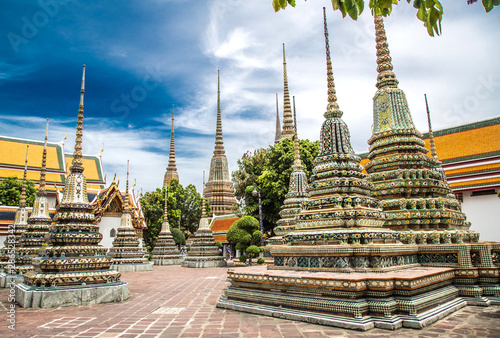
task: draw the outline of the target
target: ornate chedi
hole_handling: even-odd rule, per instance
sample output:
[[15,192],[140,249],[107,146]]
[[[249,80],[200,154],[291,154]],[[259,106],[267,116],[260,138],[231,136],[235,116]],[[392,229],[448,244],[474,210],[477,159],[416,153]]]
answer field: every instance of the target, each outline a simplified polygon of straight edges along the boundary
[[232,213],[232,208],[236,201],[234,195],[233,185],[230,179],[227,159],[224,148],[223,141],[221,117],[220,96],[220,77],[218,71],[217,111],[217,119],[216,134],[214,154],[211,160],[209,175],[208,180],[204,188],[203,195],[208,199],[210,207],[214,215],[218,216]]
[[308,188],[309,190],[306,173],[304,172],[302,163],[300,159],[299,139],[298,141],[297,132],[294,138],[294,161],[293,170],[290,176],[289,186],[287,194],[285,195],[285,199],[280,212],[280,218],[277,222],[273,232],[278,236],[270,238],[269,243],[274,243],[277,241],[281,240],[282,236],[294,230],[296,225],[296,216],[302,210],[302,205],[309,197]]
[[113,241],[113,245],[109,250],[108,255],[113,258],[113,263],[112,268],[120,272],[127,271],[152,271],[152,264],[147,261],[144,250],[140,247],[140,243],[135,230],[132,225],[132,218],[129,203],[129,191],[128,187],[129,181],[128,161],[127,163],[127,171],[126,192],[124,207],[120,225],[118,228],[116,237]]
[[285,52],[285,45],[283,42],[283,63],[284,89],[283,122],[283,126],[281,134],[281,139],[288,138],[292,138],[295,134],[294,121],[291,108],[289,91],[288,84],[287,70]]
[[[258,267],[241,268],[227,271],[230,285],[217,303],[218,307],[326,325],[365,330],[375,327],[393,329],[403,327],[422,328],[467,305],[481,305],[500,304],[499,272],[500,268],[500,243],[469,243],[457,242],[442,244],[411,240],[413,231],[397,231],[384,227],[383,200],[374,199],[372,195],[376,187],[362,173],[358,157],[352,152],[347,128],[341,119],[341,113],[334,99],[335,93],[329,65],[329,103],[321,133],[320,149],[309,188],[310,197],[296,219],[296,230],[282,236],[286,244],[268,246],[275,262],[266,269]],[[400,239],[410,243],[403,245]],[[377,26],[381,18],[376,18]]]
[[170,226],[168,221],[167,212],[167,206],[168,194],[167,187],[165,187],[165,198],[164,213],[164,217],[161,230],[156,241],[155,246],[152,252],[152,258],[155,265],[177,265],[182,263],[183,259],[170,231]]
[[[479,234],[468,230],[470,226],[461,210],[460,204],[453,194],[444,176],[437,157],[429,157],[421,134],[414,126],[404,92],[400,89],[392,65],[382,17],[378,15],[375,19],[378,73],[377,84],[378,89],[374,97],[373,134],[368,142],[370,146],[369,163],[365,166],[374,185],[372,196],[383,201],[383,207],[387,215],[385,226],[392,229],[403,230],[425,230],[417,233],[417,240],[423,243],[448,243],[450,238],[455,243],[460,236],[464,242],[477,242]],[[402,240],[412,243],[410,238]],[[431,233],[439,239],[431,238]]]
[[33,270],[32,260],[38,256],[38,252],[42,247],[46,245],[46,239],[45,237],[49,232],[52,220],[49,214],[49,204],[45,188],[47,147],[48,133],[48,126],[49,120],[47,119],[46,131],[45,136],[45,141],[42,156],[42,162],[40,174],[39,187],[37,191],[37,196],[34,201],[32,211],[30,216],[28,219],[28,223],[26,230],[21,238],[21,247],[18,253],[20,257],[19,264],[16,268],[19,274],[23,274],[28,271]]
[[275,145],[281,141],[281,135],[282,137],[281,130],[280,121],[278,103],[278,93],[276,93],[276,124],[275,139],[274,143]]
[[19,251],[22,247],[21,236],[25,233],[27,224],[28,214],[26,207],[26,187],[27,167],[29,146],[27,146],[25,164],[19,206],[20,207],[16,210],[14,222],[9,226],[8,233],[4,242],[4,246],[1,250],[0,257],[0,268],[4,270],[0,274],[0,288],[8,287],[13,282],[15,283],[22,282],[22,269],[20,272],[19,267],[23,264],[22,256],[19,255]]
[[98,245],[102,238],[98,228],[94,221],[95,217],[91,205],[88,200],[85,175],[83,176],[82,155],[83,106],[85,75],[84,65],[74,153],[70,173],[67,177],[62,198],[57,208],[56,221],[46,236],[48,245],[39,249],[39,255],[32,260],[34,270],[24,273],[24,282],[16,286],[16,301],[23,307],[45,308],[74,305],[87,305],[91,304],[122,301],[128,298],[128,284],[120,281],[120,273],[110,269],[113,258],[106,256],[107,248]]
[[205,210],[205,198],[202,198],[202,217],[200,221],[199,227],[195,234],[193,242],[181,267],[199,268],[214,267],[219,267],[226,266],[226,262],[215,242],[212,231],[210,228],[210,219],[206,217]]
[[174,105],[172,105],[172,112],[171,135],[170,146],[169,157],[169,161],[164,178],[163,186],[167,186],[170,183],[172,179],[177,179],[175,180],[179,181],[179,176],[177,172],[175,154],[174,130]]

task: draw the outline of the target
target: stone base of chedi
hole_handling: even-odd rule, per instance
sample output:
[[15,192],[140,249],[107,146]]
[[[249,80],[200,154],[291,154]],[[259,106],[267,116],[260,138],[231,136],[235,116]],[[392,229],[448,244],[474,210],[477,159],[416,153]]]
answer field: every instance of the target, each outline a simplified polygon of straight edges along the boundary
[[200,227],[195,234],[194,240],[190,250],[181,267],[199,268],[214,267],[223,267],[227,265],[225,260],[221,255],[219,248],[216,245],[211,231],[208,227],[208,219],[201,219],[200,223]]
[[167,228],[163,228],[159,235],[157,240],[156,245],[152,252],[154,265],[177,265],[182,264],[183,260],[182,256],[176,246],[175,242],[171,233]]
[[279,246],[269,248],[275,260],[268,270],[262,267],[248,267],[228,271],[228,279],[231,284],[216,306],[223,308],[295,320],[360,330],[368,330],[372,328],[396,329],[401,327],[422,328],[467,305],[487,306],[500,304],[499,272],[500,268],[500,243],[464,243],[444,245],[389,245]]

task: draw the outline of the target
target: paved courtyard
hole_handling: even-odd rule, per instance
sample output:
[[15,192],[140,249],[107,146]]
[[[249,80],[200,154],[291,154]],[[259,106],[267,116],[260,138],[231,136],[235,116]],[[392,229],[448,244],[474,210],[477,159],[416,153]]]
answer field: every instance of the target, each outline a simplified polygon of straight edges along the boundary
[[395,331],[376,329],[365,332],[346,330],[231,311],[216,308],[215,304],[226,286],[226,268],[189,269],[178,266],[154,266],[153,272],[130,272],[122,274],[122,280],[129,283],[130,299],[122,303],[102,304],[89,306],[39,310],[16,308],[16,332],[7,328],[8,289],[1,289],[0,293],[2,317],[0,324],[0,337],[175,337],[287,337],[426,337],[500,337],[500,307],[467,307],[422,330],[402,329]]

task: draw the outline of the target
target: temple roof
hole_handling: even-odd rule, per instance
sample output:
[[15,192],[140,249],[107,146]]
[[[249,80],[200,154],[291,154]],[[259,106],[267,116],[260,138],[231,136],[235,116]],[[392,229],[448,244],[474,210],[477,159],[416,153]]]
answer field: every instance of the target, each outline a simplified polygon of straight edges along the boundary
[[[19,207],[15,206],[4,206],[0,205],[0,235],[7,235],[8,233],[8,229],[9,225],[13,223],[15,218],[15,214]],[[56,214],[56,209],[49,209],[49,214],[52,219],[55,214]],[[27,213],[28,211],[28,216],[31,215],[32,211],[32,207],[26,207]]]
[[226,234],[230,227],[233,223],[241,218],[234,215],[233,213],[229,215],[219,216],[215,216],[212,220],[210,226],[211,231],[212,229],[214,240],[217,241],[226,241]]
[[[41,167],[44,142],[5,136],[0,136],[0,180],[12,176],[16,176],[22,179],[25,156],[26,146],[30,145],[27,178],[33,182],[38,188]],[[73,159],[73,154],[64,154],[64,143],[53,143],[49,142],[47,145],[47,160],[46,189],[48,193],[55,193],[54,183],[62,190],[65,183],[65,174],[69,173],[69,168]],[[91,191],[100,190],[104,188],[102,161],[101,156],[83,155],[83,166],[85,170],[85,176],[87,180],[87,188]]]

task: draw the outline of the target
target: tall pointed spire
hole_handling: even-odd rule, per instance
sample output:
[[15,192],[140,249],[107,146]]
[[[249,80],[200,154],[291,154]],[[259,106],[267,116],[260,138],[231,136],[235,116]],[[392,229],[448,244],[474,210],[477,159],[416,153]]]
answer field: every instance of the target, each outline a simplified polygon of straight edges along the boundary
[[285,48],[285,43],[283,43],[283,68],[284,90],[283,115],[283,123],[282,134],[281,139],[286,138],[292,138],[294,135],[294,129],[292,112],[291,108],[289,91],[288,84],[287,67],[286,63]]
[[213,212],[217,215],[223,215],[230,214],[233,206],[235,202],[233,186],[230,178],[227,158],[225,154],[223,142],[221,116],[220,93],[220,74],[218,70],[217,110],[217,119],[215,145],[213,156],[211,160],[208,182],[207,182],[203,192],[206,197],[209,201],[210,206]]
[[37,194],[37,196],[46,196],[45,186],[46,184],[46,164],[47,150],[48,130],[49,120],[47,117],[46,129],[44,145],[42,158],[42,162],[40,174],[39,188]]
[[218,69],[218,80],[217,101],[217,112],[216,133],[214,155],[224,155],[225,153],[223,142],[222,126],[221,117],[220,91],[220,72]]
[[293,96],[293,114],[294,126],[294,130],[296,134],[297,132],[297,124],[296,113],[295,100],[295,96]]
[[129,160],[127,160],[127,170],[126,183],[125,194],[124,209],[123,207],[124,213],[128,213],[130,212],[129,199]]
[[426,94],[424,94],[426,106],[427,115],[429,131],[429,138],[430,142],[431,154],[434,159],[438,160],[438,157],[435,144],[432,127],[431,122],[430,112],[429,108]]
[[340,110],[337,102],[336,91],[334,81],[332,65],[330,53],[329,38],[326,15],[326,10],[327,9],[323,8],[324,18],[324,31],[326,50],[327,73],[328,95],[328,101],[327,110],[324,114],[325,118],[340,117],[344,114]]
[[395,73],[393,71],[392,59],[390,56],[385,29],[384,27],[383,18],[380,14],[374,17],[375,24],[376,36],[377,62],[377,72],[378,70],[377,85],[376,83],[377,88],[381,89],[385,87],[397,87],[398,83]]
[[178,182],[179,180],[179,176],[177,172],[176,163],[175,153],[174,130],[174,104],[172,104],[172,111],[171,134],[170,146],[169,157],[169,161],[164,178],[164,186],[170,184],[171,180],[175,178]]
[[27,172],[28,154],[29,146],[27,146],[26,149],[26,155],[24,171],[23,176],[23,180],[21,190],[21,194],[19,204],[19,208],[25,208],[26,206],[26,188]]
[[276,93],[276,126],[275,137],[275,141],[274,143],[275,145],[280,142],[282,134],[281,132],[280,119],[279,115],[278,98],[278,93]]
[[85,65],[83,65],[82,81],[81,86],[81,92],[79,108],[78,115],[76,136],[73,156],[72,163],[70,170],[72,173],[77,172],[81,173],[85,170],[82,165],[82,144],[83,130],[83,126],[84,108],[83,110],[84,103],[85,81]]

